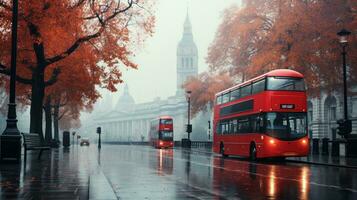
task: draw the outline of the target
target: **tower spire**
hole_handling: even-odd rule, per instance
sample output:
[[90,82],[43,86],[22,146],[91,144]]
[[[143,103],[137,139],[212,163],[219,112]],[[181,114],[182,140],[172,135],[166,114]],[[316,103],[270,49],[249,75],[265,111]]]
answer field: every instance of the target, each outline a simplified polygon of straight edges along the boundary
[[197,76],[198,72],[198,52],[197,47],[193,39],[192,26],[190,21],[189,12],[189,8],[187,4],[187,9],[186,18],[184,22],[182,39],[180,41],[177,48],[177,91],[176,95],[181,95],[185,94],[182,87],[186,80],[187,81],[189,77],[192,77]]

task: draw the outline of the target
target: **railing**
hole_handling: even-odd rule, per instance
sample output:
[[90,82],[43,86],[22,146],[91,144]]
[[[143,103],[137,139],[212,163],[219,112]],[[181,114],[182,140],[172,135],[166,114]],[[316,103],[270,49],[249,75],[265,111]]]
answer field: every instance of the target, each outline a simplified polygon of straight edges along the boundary
[[[133,142],[125,141],[112,141],[110,142],[103,142],[104,144],[121,145],[149,145],[149,142],[145,141],[144,142],[140,141]],[[210,141],[191,141],[191,148],[212,148],[212,142]],[[181,142],[181,141],[174,141],[174,146],[182,147]]]
[[[191,148],[212,148],[212,142],[210,141],[191,141]],[[180,147],[182,146],[181,141],[175,141],[175,146],[180,146]]]
[[127,141],[113,141],[109,142],[101,142],[105,144],[120,145],[149,145],[149,142],[143,141],[145,142],[139,141],[134,141],[136,142],[132,141],[133,142]]

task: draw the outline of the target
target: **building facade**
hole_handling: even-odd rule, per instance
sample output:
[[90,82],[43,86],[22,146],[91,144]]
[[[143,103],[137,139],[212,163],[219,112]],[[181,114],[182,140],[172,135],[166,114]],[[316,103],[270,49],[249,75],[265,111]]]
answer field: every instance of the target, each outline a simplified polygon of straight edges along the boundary
[[[343,94],[336,91],[329,94],[322,91],[319,97],[309,98],[307,103],[308,107],[308,123],[309,133],[310,138],[328,138],[332,140],[339,138],[341,138],[337,133],[337,120],[342,119],[344,111],[343,110]],[[353,96],[348,98],[348,116],[352,121],[352,134],[357,134],[357,96]]]

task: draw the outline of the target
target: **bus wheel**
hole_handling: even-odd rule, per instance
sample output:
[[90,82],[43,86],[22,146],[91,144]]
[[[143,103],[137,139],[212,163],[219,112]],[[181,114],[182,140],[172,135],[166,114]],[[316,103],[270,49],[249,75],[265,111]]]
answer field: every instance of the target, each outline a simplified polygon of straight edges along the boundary
[[256,154],[257,156],[257,151],[256,147],[254,143],[252,143],[250,147],[250,159],[251,161],[255,161],[257,158],[257,157]]
[[227,157],[229,156],[225,154],[224,151],[224,146],[222,142],[220,145],[220,152],[223,158],[224,156],[224,158]]

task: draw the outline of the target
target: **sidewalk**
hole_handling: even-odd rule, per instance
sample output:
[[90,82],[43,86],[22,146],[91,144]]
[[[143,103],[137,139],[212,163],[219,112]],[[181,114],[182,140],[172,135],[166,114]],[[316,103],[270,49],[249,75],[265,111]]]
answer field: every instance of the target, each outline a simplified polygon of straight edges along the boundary
[[22,158],[22,163],[18,164],[1,164],[0,169],[0,184],[1,188],[0,193],[0,199],[88,199],[89,173],[89,169],[86,163],[86,158],[79,153],[77,149],[74,148],[69,151],[64,149],[55,149],[44,152],[40,160],[37,159],[38,151],[29,151],[27,159],[26,166]]
[[77,199],[102,199],[103,195],[98,195],[105,191],[108,198],[108,194],[112,199],[116,199],[114,192],[110,195],[107,191],[113,191],[103,174],[100,167],[96,161],[96,150],[89,147],[80,147],[76,145],[67,150],[62,148],[43,152],[41,160],[37,159],[38,151],[29,151],[27,157],[27,163],[15,164],[0,164],[0,199],[37,199],[35,200],[62,199],[68,200]]
[[286,160],[288,161],[300,163],[306,163],[310,164],[323,165],[339,167],[354,168],[356,168],[357,170],[357,158],[341,157],[334,157],[330,155],[313,154],[309,154],[309,156],[305,157],[295,157],[287,158]]

